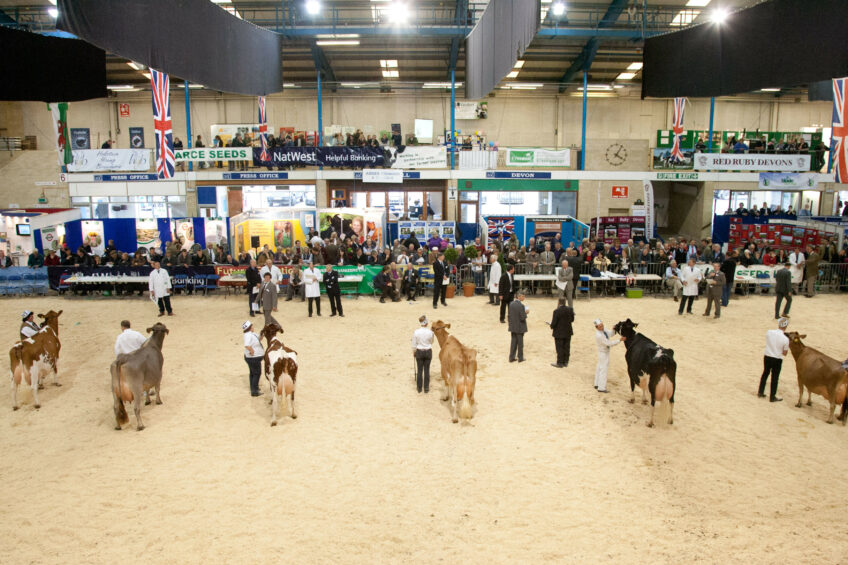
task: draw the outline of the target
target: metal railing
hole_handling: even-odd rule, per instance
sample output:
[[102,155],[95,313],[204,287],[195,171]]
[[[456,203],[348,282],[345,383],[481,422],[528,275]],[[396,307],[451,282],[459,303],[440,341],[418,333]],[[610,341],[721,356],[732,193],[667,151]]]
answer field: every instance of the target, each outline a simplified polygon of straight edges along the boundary
[[22,139],[19,137],[0,137],[0,151],[22,151]]

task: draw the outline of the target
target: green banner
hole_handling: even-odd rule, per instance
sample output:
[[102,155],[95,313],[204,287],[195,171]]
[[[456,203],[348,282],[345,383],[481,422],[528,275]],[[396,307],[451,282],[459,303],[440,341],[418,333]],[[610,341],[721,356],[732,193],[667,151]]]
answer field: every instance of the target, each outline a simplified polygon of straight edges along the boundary
[[[333,267],[335,271],[339,272],[340,277],[349,276],[363,276],[362,281],[356,284],[356,292],[359,294],[372,294],[374,289],[373,284],[373,278],[382,271],[382,266],[376,265],[355,266],[354,265]],[[340,282],[342,293],[348,293],[353,292],[353,283]],[[402,276],[407,266],[402,265],[397,266],[399,272]],[[324,266],[315,266],[315,268],[323,273],[327,268]],[[322,295],[327,292],[322,283],[321,288]],[[432,267],[424,264],[423,268],[431,269]],[[302,270],[308,268],[304,266]]]
[[480,179],[466,180],[460,179],[458,182],[458,189],[462,191],[503,191],[507,192],[522,191],[571,191],[576,192],[579,188],[579,180],[525,179]]

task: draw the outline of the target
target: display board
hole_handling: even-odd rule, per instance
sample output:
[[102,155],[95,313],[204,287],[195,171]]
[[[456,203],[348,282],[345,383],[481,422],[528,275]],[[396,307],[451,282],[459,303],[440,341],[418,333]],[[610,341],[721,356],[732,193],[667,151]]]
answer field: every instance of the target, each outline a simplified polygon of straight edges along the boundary
[[430,238],[433,232],[437,233],[439,237],[453,244],[456,244],[456,222],[452,221],[398,221],[398,235],[399,239],[404,240],[414,233],[419,242],[423,244]]
[[94,220],[82,220],[82,245],[90,245],[93,255],[103,255],[105,248],[104,229],[102,221]]
[[768,246],[776,250],[782,249],[789,251],[799,248],[803,249],[808,245],[819,246],[822,242],[823,232],[817,229],[796,225],[776,223],[762,224],[743,224],[741,217],[731,217],[728,243],[731,248],[735,248],[755,239],[760,239]]
[[147,248],[154,247],[161,250],[162,241],[156,218],[136,218],[136,243],[137,247],[142,247]]
[[327,239],[333,231],[341,237],[351,237],[361,244],[367,239],[371,239],[379,247],[385,245],[384,241],[385,213],[384,209],[368,208],[327,208],[318,210],[318,230],[321,237]]
[[591,233],[598,233],[598,220],[600,220],[600,226],[599,239],[606,243],[612,244],[616,239],[621,243],[626,243],[628,239],[632,239],[636,242],[641,241],[647,241],[646,236],[646,218],[643,216],[617,216],[615,217],[607,217],[593,218],[590,225]]

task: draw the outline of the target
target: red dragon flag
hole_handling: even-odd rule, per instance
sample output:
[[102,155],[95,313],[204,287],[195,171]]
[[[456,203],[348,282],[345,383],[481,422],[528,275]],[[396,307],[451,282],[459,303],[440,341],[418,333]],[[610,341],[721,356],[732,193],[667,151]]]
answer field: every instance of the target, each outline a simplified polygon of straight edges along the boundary
[[679,162],[684,160],[684,156],[681,147],[681,139],[684,131],[683,126],[685,103],[685,98],[674,98],[673,125],[673,145],[670,157],[672,161]]
[[835,183],[848,184],[848,125],[845,121],[848,117],[846,107],[846,84],[848,78],[833,79],[833,119],[831,143],[832,153],[832,167],[835,174]]
[[169,90],[169,78],[167,74],[150,68],[152,91],[154,126],[156,145],[156,169],[159,179],[166,179],[173,178],[175,173],[175,156],[173,142],[172,122],[170,113]]

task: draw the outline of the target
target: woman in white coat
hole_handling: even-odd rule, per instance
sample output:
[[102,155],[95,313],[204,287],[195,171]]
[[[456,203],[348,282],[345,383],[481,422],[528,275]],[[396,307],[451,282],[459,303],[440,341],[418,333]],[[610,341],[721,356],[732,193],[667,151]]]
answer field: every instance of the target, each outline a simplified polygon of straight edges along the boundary
[[321,316],[320,307],[320,283],[323,278],[323,274],[314,268],[314,264],[311,260],[303,274],[303,283],[305,291],[305,295],[308,300],[308,309],[309,317],[312,317],[313,311],[313,301],[315,301],[317,313],[318,316]]
[[502,269],[500,264],[498,261],[498,253],[493,252],[490,259],[491,263],[491,267],[489,273],[488,291],[489,293],[489,303],[493,305],[499,305],[500,302],[498,290],[499,283],[502,273]]

